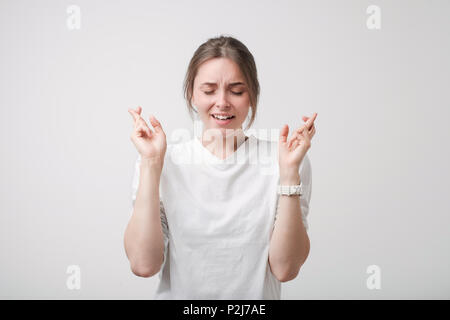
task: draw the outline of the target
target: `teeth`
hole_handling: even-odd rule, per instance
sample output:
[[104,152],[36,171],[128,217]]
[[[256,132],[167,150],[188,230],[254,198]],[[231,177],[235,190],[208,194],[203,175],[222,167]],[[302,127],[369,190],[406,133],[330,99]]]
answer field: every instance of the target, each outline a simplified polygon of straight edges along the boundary
[[213,115],[213,117],[215,117],[217,119],[224,120],[232,118],[234,116],[227,116]]

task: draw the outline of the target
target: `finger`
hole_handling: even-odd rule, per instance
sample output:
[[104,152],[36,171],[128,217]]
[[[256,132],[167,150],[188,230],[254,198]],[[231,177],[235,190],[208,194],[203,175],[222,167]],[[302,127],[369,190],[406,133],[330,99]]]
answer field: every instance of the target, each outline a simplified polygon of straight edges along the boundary
[[[304,125],[303,125],[295,131],[296,134],[301,135],[303,131],[310,131],[314,125],[314,121],[316,118],[317,117],[317,113],[314,113],[312,117],[301,116],[304,121],[306,121]],[[292,146],[293,140],[290,140],[288,144],[289,149]],[[304,129],[307,128],[307,130]],[[293,137],[294,139],[294,136]]]
[[140,127],[138,126],[148,127],[147,122],[146,124],[145,120],[140,117],[139,117],[135,123],[135,128]]
[[314,135],[316,131],[314,126],[313,126],[310,133],[310,137],[311,139]]
[[308,117],[304,116],[302,118],[304,122],[305,120],[305,124],[309,129],[311,128],[311,124],[313,124],[317,116],[317,113],[314,113],[312,117]]
[[310,144],[310,139],[311,141],[310,134],[308,131],[309,130],[304,130],[302,133],[302,139],[305,140],[306,143],[309,144]]
[[136,121],[139,118],[142,111],[142,109],[139,105],[136,110],[135,110],[131,108],[128,109],[129,113],[134,117],[132,118]]
[[289,131],[289,127],[286,123],[282,128],[280,132],[279,141],[282,143],[286,143]]
[[150,128],[146,125],[146,132],[149,138],[150,137],[151,137],[153,133]]
[[152,133],[148,126],[144,125],[142,123],[138,125],[136,129],[136,134],[141,137],[145,134],[149,137],[151,137]]
[[297,145],[299,145],[303,140],[309,143],[310,139],[310,133],[307,131],[309,130],[304,130],[299,134],[297,135],[295,139],[292,143],[292,147],[295,149]]
[[[302,134],[302,133],[305,129],[306,127],[308,131],[311,131],[312,127],[313,129],[314,123],[309,122],[307,121],[304,125],[297,129],[296,131],[298,134]],[[311,117],[310,119],[312,119]]]
[[143,127],[141,126],[137,127],[135,129],[135,135],[138,137],[142,137],[144,133]]
[[129,107],[128,111],[133,118],[133,120],[135,123],[140,116],[139,115],[139,114],[136,113],[136,111],[130,108]]
[[149,129],[150,131],[149,127],[146,122],[143,118],[139,116],[139,117],[135,123],[135,128],[139,128],[137,127],[141,126],[146,129]]
[[317,113],[314,113],[312,117],[309,118],[306,122],[309,128],[312,124],[313,124],[317,116]]
[[299,144],[299,141],[297,137],[296,139],[294,139],[291,145],[291,146],[294,150]]
[[296,140],[298,138],[298,134],[297,132],[293,132],[293,133],[289,140],[287,145],[289,149],[290,148],[291,148],[293,144]]
[[150,115],[150,122],[151,124],[154,128],[156,132],[162,132],[163,130],[161,124],[156,118],[156,117],[153,116],[155,115]]
[[144,126],[142,124],[138,124],[135,129],[136,135],[138,136],[142,136],[145,132],[146,131]]
[[300,145],[301,141],[305,138],[302,137],[304,136],[298,135],[297,136],[292,143],[292,149],[296,149],[297,146]]
[[301,134],[305,129],[306,127],[307,129],[307,124],[305,124],[303,125],[295,131],[298,132],[296,133]]

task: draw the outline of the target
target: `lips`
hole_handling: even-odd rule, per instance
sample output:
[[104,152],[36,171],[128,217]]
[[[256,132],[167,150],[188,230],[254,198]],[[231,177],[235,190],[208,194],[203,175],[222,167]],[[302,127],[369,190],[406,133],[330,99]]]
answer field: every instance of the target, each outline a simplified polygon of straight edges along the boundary
[[211,115],[212,119],[214,120],[217,125],[221,126],[225,126],[232,122],[235,117],[236,116],[232,116],[231,118],[223,120],[219,119],[215,117],[213,116],[215,115]]
[[213,114],[211,115],[214,119],[221,120],[227,120],[235,118],[235,116],[230,114]]

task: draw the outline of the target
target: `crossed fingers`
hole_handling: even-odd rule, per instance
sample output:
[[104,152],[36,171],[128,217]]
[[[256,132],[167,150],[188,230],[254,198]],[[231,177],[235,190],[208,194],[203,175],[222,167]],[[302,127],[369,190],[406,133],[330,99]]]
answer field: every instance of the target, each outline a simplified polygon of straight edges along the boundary
[[307,117],[303,116],[303,120],[306,120],[306,123],[296,130],[293,133],[288,143],[288,147],[294,146],[294,147],[298,145],[301,140],[305,139],[309,144],[316,131],[315,129],[314,122],[317,116],[317,113],[314,113],[312,117]]
[[136,109],[138,110],[128,109],[128,111],[131,115],[133,118],[134,130],[137,136],[140,137],[145,133],[150,137],[151,137],[152,133],[150,129],[145,121],[141,116],[140,113],[142,112],[142,108],[140,106]]

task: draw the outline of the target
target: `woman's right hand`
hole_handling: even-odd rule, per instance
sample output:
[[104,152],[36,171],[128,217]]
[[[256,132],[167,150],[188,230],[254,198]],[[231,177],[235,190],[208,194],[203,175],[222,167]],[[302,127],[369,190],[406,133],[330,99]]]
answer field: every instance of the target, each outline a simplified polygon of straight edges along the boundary
[[166,140],[166,136],[159,121],[152,115],[150,115],[150,122],[154,129],[154,131],[151,130],[145,121],[141,116],[142,108],[139,106],[136,110],[129,108],[128,112],[132,115],[134,127],[133,131],[131,135],[131,139],[140,155],[142,159],[147,159],[159,162],[162,166],[167,146]]

